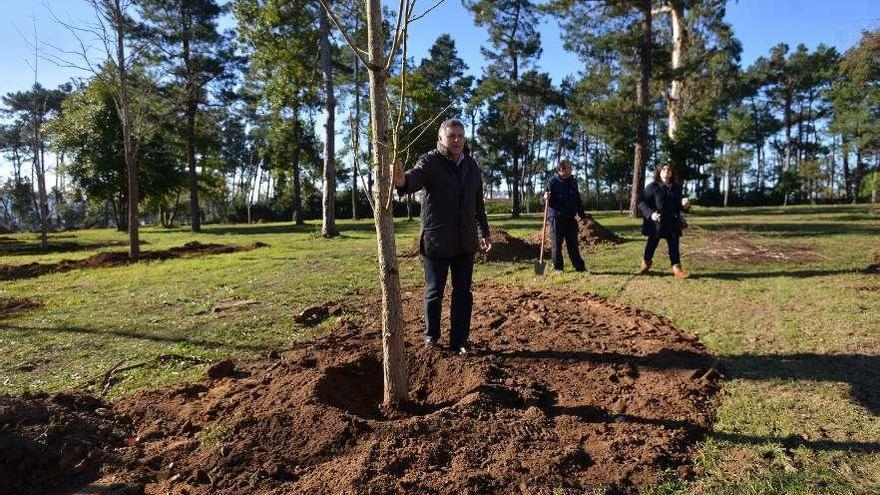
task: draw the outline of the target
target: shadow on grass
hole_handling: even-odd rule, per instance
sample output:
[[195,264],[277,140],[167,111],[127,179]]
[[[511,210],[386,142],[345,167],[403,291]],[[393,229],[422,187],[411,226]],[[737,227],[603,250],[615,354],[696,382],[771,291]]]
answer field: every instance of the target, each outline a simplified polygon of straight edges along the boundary
[[703,279],[736,280],[785,277],[792,278],[808,278],[861,273],[860,269],[851,269],[817,270],[782,270],[755,272],[710,272],[691,273],[690,279]]
[[[850,395],[853,401],[869,410],[874,415],[880,414],[880,355],[845,354],[839,355],[829,355],[804,353],[785,355],[744,355],[721,358],[721,364],[727,378],[751,380],[803,380],[847,383],[850,387]],[[678,351],[667,349],[657,353],[641,356],[613,353],[578,351],[543,350],[489,351],[482,352],[506,359],[544,359],[582,361],[613,364],[630,363],[638,367],[662,369],[687,367],[696,369],[695,376],[699,376],[711,366],[712,357],[686,351]]]
[[623,364],[628,363],[641,367],[660,369],[670,369],[686,367],[699,370],[701,376],[711,365],[714,359],[710,356],[689,351],[678,351],[670,349],[664,349],[657,353],[641,356],[609,352],[567,351],[562,351],[542,349],[538,350],[485,351],[480,353],[491,354],[503,359],[525,359],[532,360],[541,359],[612,364]]
[[737,230],[760,235],[797,238],[798,237],[810,237],[836,235],[880,235],[880,225],[873,227],[861,225],[854,225],[842,221],[833,223],[765,223],[767,224],[745,222],[710,224],[694,224],[702,229],[715,232],[721,232],[729,230]]
[[722,364],[728,378],[751,380],[800,380],[849,383],[851,398],[858,404],[866,408],[874,415],[880,414],[880,355],[844,354],[843,355],[803,353],[784,355],[744,355],[722,358]]
[[814,206],[804,205],[783,207],[779,206],[769,207],[737,207],[723,208],[717,207],[697,208],[691,211],[689,215],[704,217],[751,216],[771,216],[792,215],[857,213],[868,214],[870,210],[867,205]]
[[831,440],[813,440],[796,435],[780,436],[750,435],[713,431],[708,431],[695,423],[667,418],[650,418],[626,414],[615,415],[603,408],[592,406],[577,406],[573,407],[551,406],[550,411],[551,416],[566,415],[578,417],[581,421],[593,423],[606,423],[610,422],[621,423],[644,424],[682,430],[693,438],[705,436],[716,440],[730,443],[755,445],[772,444],[778,444],[790,450],[801,446],[814,451],[842,451],[864,453],[880,453],[880,442],[839,441]]
[[90,335],[100,338],[102,336],[110,336],[121,337],[134,340],[139,340],[170,344],[185,344],[197,346],[207,349],[224,349],[245,352],[263,352],[277,347],[278,346],[222,342],[216,342],[200,339],[159,335],[120,330],[69,326],[47,327],[13,325],[5,323],[0,323],[0,332],[9,331],[17,331],[29,333],[39,332]]
[[[710,271],[700,272],[691,272],[689,279],[700,279],[739,280],[783,277],[796,278],[808,278],[862,273],[861,269],[851,269],[817,270],[781,270],[754,272],[714,272]],[[672,277],[671,267],[665,264],[661,266],[655,263],[652,271],[645,275],[639,277]],[[634,269],[630,272],[620,271],[610,271],[590,270],[593,275],[635,276],[638,269]]]

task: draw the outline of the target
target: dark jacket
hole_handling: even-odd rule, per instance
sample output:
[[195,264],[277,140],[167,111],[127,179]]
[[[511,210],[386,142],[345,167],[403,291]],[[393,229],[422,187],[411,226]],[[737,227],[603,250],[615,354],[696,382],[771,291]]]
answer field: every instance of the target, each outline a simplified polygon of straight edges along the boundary
[[584,217],[585,213],[580,196],[576,179],[571,175],[566,180],[556,173],[548,182],[547,189],[550,193],[550,200],[548,216],[553,217],[559,217],[572,219],[577,215]]
[[474,160],[467,153],[458,166],[436,149],[420,157],[416,165],[405,174],[406,184],[396,190],[402,195],[417,192],[424,189],[421,211],[421,222],[420,253],[431,258],[448,258],[465,254],[475,254],[479,249],[479,238],[489,237],[489,228],[483,200],[483,186],[481,173]]
[[[651,237],[662,237],[673,236],[678,237],[682,236],[681,219],[681,214],[684,210],[681,204],[683,196],[681,185],[674,183],[666,185],[656,181],[646,186],[639,203],[639,210],[643,218],[642,234]],[[655,212],[659,212],[661,216],[661,222],[654,222],[650,216]]]

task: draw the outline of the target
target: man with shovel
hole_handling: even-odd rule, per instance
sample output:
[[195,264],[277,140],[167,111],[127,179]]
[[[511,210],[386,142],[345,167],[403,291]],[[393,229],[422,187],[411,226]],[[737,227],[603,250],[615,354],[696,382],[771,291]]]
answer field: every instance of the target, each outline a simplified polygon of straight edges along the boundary
[[577,272],[586,272],[585,262],[580,254],[578,240],[579,227],[575,215],[579,216],[582,220],[587,217],[581,200],[576,179],[572,176],[572,164],[569,160],[563,159],[557,164],[557,172],[548,183],[544,198],[549,207],[548,218],[551,229],[551,249],[554,271],[563,271],[562,243],[565,242],[571,262]]
[[426,326],[424,336],[427,347],[436,347],[439,339],[442,302],[447,276],[451,272],[452,289],[450,315],[451,330],[450,345],[454,353],[469,354],[468,341],[473,301],[471,290],[474,256],[480,248],[487,253],[491,248],[490,233],[484,206],[482,175],[474,160],[465,151],[464,123],[457,119],[448,119],[441,124],[438,133],[437,148],[421,156],[413,168],[404,173],[399,163],[395,164],[393,181],[400,196],[424,190],[421,212],[421,228],[419,250],[423,263],[426,282],[424,309]]

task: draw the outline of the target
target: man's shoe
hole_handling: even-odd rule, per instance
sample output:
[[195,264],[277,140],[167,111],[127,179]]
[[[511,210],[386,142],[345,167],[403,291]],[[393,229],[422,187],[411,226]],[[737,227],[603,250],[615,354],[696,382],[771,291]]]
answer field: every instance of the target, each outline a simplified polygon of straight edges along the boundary
[[675,278],[682,279],[688,278],[690,275],[682,269],[681,265],[677,264],[672,266],[672,271]]
[[642,260],[640,268],[638,275],[645,275],[649,273],[652,264],[651,263],[644,260]]
[[425,341],[425,347],[429,349],[436,349],[438,346],[437,339],[431,338],[426,338]]

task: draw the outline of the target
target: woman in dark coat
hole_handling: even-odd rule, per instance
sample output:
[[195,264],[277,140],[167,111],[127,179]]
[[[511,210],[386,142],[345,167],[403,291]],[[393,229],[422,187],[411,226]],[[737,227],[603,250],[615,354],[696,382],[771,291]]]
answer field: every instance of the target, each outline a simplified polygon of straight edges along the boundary
[[648,237],[639,274],[646,274],[650,269],[655,251],[661,238],[666,240],[673,273],[676,278],[687,278],[688,274],[684,272],[681,266],[679,243],[684,223],[681,213],[688,210],[690,206],[689,200],[683,196],[682,187],[677,181],[676,173],[670,164],[661,164],[654,172],[654,181],[646,187],[639,204],[639,209],[643,218],[642,234]]

